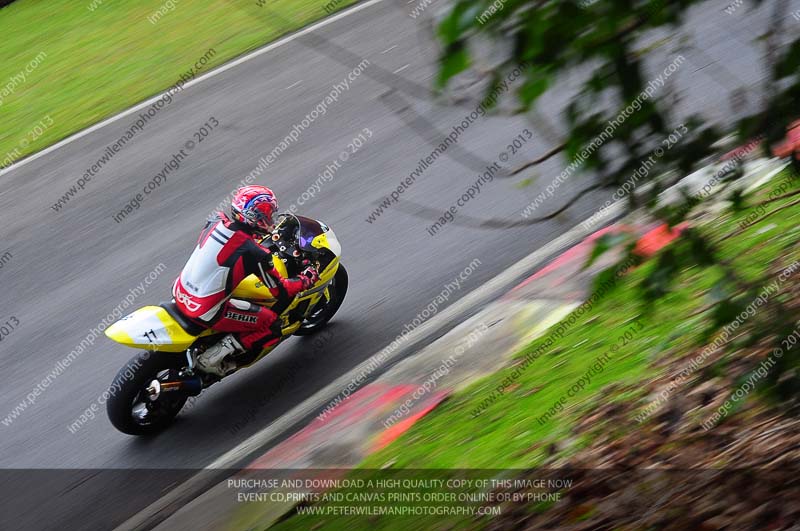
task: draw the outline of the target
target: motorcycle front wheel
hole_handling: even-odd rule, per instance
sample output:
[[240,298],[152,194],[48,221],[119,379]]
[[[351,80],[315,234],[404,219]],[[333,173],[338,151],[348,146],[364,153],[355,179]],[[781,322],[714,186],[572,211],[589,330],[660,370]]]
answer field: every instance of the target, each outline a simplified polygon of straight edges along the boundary
[[295,334],[301,336],[314,334],[323,328],[337,312],[343,301],[347,291],[348,285],[348,275],[346,270],[343,265],[339,265],[336,273],[328,286],[330,298],[319,302],[305,320]]
[[109,389],[109,397],[106,404],[108,418],[116,429],[130,435],[151,435],[161,431],[170,425],[185,403],[188,397],[182,393],[162,393],[153,401],[147,390],[153,380],[166,381],[176,376],[178,371],[185,362],[180,356],[172,353],[144,352],[132,358],[119,371]]

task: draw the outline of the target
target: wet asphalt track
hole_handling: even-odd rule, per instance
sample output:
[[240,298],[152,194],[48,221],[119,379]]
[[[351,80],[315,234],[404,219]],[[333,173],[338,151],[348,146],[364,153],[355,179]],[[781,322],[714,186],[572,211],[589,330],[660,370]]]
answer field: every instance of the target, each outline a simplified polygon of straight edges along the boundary
[[[322,346],[313,339],[293,339],[255,367],[214,386],[165,434],[147,441],[116,433],[102,413],[72,435],[67,427],[96,400],[133,352],[102,338],[79,357],[10,426],[0,425],[0,466],[7,468],[131,469],[140,468],[187,469],[185,473],[170,473],[150,489],[116,476],[82,472],[28,480],[27,487],[46,490],[51,507],[13,505],[25,515],[14,526],[45,528],[57,517],[69,528],[110,528],[146,505],[163,489],[204,466],[387,344],[475,257],[482,262],[450,303],[587,217],[611,192],[589,194],[553,221],[507,229],[475,228],[458,219],[432,238],[425,230],[433,221],[411,213],[416,207],[394,205],[371,225],[364,219],[414,168],[475,105],[445,106],[424,95],[433,81],[435,50],[404,2],[386,1],[347,17],[183,91],[58,214],[49,207],[135,119],[128,116],[0,177],[1,253],[8,249],[14,257],[0,269],[1,321],[16,316],[20,327],[0,343],[1,419],[5,417],[159,262],[167,268],[134,305],[157,303],[168,298],[171,284],[192,248],[204,218],[361,59],[371,63],[323,116],[318,117],[257,181],[273,186],[284,208],[293,203],[365,127],[374,134],[299,211],[331,225],[342,243],[351,281],[348,296]],[[708,5],[692,19],[698,26],[699,50],[674,78],[683,91],[681,107],[722,118],[729,110],[727,91],[758,79],[753,54],[740,44],[766,23],[762,12],[725,15],[719,6]],[[507,166],[516,166],[546,151],[552,144],[524,118],[491,117],[474,123],[445,157],[434,162],[402,199],[444,211],[476,180],[481,161],[492,162],[526,126],[535,133],[525,155],[510,158]],[[541,166],[537,183],[521,190],[513,185],[521,179],[494,179],[458,215],[520,221],[519,213],[564,167],[562,158]],[[212,116],[220,123],[132,216],[118,224],[111,219]],[[592,180],[584,175],[571,178],[539,212],[549,213]],[[542,112],[553,119],[571,91],[561,89],[547,94]],[[3,490],[20,491],[8,475]]]

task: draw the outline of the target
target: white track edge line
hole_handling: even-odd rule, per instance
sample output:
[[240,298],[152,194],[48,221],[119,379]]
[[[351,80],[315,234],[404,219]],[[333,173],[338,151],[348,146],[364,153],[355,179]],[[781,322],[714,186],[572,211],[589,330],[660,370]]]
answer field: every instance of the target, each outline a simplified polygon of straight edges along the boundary
[[[450,320],[464,311],[481,303],[512,284],[520,277],[559,250],[574,244],[595,231],[595,227],[584,228],[583,225],[588,219],[541,247],[468,294],[409,333],[405,344],[413,344],[436,332]],[[381,349],[361,363],[244,441],[222,455],[203,469],[222,469],[230,466],[281,435],[295,424],[323,407],[340,393],[343,388],[354,379],[354,375],[366,369]],[[196,483],[205,481],[201,472],[190,478],[116,528],[115,531],[136,530],[151,517],[181,498],[185,492],[190,491]],[[619,215],[624,210],[623,202],[616,202],[608,209],[612,217]],[[399,348],[387,357],[382,366],[405,354],[405,348]]]

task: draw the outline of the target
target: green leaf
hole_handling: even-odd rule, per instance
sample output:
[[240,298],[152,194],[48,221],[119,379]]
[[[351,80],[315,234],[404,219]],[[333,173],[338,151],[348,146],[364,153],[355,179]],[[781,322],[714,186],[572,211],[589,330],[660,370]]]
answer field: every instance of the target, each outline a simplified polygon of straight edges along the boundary
[[745,201],[742,189],[737,189],[732,192],[728,200],[731,202],[731,208],[733,212],[739,212],[743,210],[745,205]]
[[472,2],[459,2],[442,21],[439,25],[438,29],[438,33],[445,46],[448,47],[462,40],[464,33],[471,27],[477,24],[475,18],[480,10],[480,5]]
[[525,108],[529,108],[531,104],[543,94],[549,88],[549,77],[540,69],[532,69],[529,73],[524,83],[517,92]]
[[629,236],[623,233],[606,233],[598,238],[586,263],[583,267],[584,270],[591,266],[598,258],[612,248],[628,240]]
[[446,47],[458,41],[461,33],[459,23],[460,14],[463,10],[462,4],[459,4],[442,20],[438,27],[437,33]]
[[642,286],[645,303],[651,303],[667,294],[671,285],[678,273],[679,269],[678,260],[675,252],[673,248],[668,248],[660,253],[653,268],[650,273],[645,279]]
[[709,297],[711,302],[716,304],[731,297],[731,293],[727,290],[727,284],[723,280],[719,280],[714,284],[709,292]]
[[687,230],[682,234],[683,239],[689,242],[691,254],[688,258],[690,262],[693,259],[698,264],[702,266],[707,266],[716,264],[717,262],[714,251],[709,242],[703,237],[692,230]]
[[522,189],[527,187],[536,182],[538,178],[536,177],[530,177],[522,180],[514,185],[517,188]]
[[465,46],[461,43],[455,43],[444,55],[441,60],[439,74],[437,81],[438,88],[443,88],[452,77],[465,70],[470,66],[470,58]]
[[614,291],[617,287],[619,283],[617,276],[618,265],[615,265],[604,270],[597,274],[597,275],[594,279],[592,293],[603,293],[606,295]]
[[498,94],[503,78],[499,70],[493,70],[491,81],[486,87],[481,104],[487,112],[496,106],[500,98]]

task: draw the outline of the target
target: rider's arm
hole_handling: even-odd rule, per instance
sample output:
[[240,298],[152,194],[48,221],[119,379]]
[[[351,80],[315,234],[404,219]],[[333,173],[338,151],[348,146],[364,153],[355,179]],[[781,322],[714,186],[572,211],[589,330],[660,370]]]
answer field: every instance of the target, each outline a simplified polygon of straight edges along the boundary
[[[308,277],[304,276],[289,278],[284,278],[274,266],[272,253],[253,239],[252,245],[248,244],[246,248],[245,265],[248,273],[255,274],[263,280],[265,285],[269,286],[273,283],[280,282],[288,297],[293,297],[298,293],[310,287],[313,283]],[[272,279],[266,279],[262,277],[262,272],[257,264],[261,264],[264,273]],[[271,288],[271,291],[276,297],[279,293],[279,288]]]

